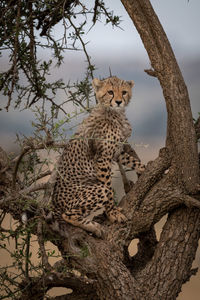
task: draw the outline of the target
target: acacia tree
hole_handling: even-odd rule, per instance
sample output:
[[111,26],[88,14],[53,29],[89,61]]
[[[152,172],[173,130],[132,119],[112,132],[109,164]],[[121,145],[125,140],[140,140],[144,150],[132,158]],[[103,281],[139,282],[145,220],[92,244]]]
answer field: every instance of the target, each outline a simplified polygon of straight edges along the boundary
[[[119,19],[106,10],[103,2],[97,0],[90,11],[79,1],[16,1],[2,2],[3,8],[1,23],[5,25],[3,34],[4,47],[8,47],[11,52],[12,64],[10,69],[1,76],[1,87],[8,97],[7,110],[11,104],[14,93],[18,92],[18,97],[15,103],[17,107],[26,99],[25,107],[29,107],[42,100],[42,107],[35,136],[24,140],[21,152],[17,157],[10,161],[2,148],[0,163],[0,170],[2,222],[7,211],[20,223],[15,230],[2,230],[2,238],[4,242],[10,235],[18,241],[22,237],[21,245],[14,254],[17,264],[17,268],[21,271],[20,276],[10,276],[8,270],[4,269],[1,274],[3,287],[8,283],[13,286],[3,298],[10,296],[14,299],[43,299],[47,291],[53,287],[61,286],[71,288],[73,292],[55,299],[175,299],[181,290],[181,286],[198,270],[191,267],[195,257],[200,233],[199,170],[199,162],[197,148],[197,141],[200,136],[200,121],[199,118],[194,126],[187,89],[169,42],[149,0],[121,0],[139,33],[151,62],[151,69],[145,71],[151,76],[157,77],[163,90],[168,115],[166,144],[154,161],[148,163],[145,171],[134,185],[123,176],[126,194],[120,203],[128,220],[126,224],[110,224],[103,216],[98,219],[107,233],[105,239],[98,239],[79,228],[64,223],[60,224],[53,220],[51,213],[44,208],[49,200],[54,176],[50,171],[42,171],[40,159],[37,154],[38,149],[50,149],[63,146],[66,142],[55,139],[58,135],[58,129],[62,124],[55,120],[59,113],[65,113],[63,104],[56,103],[55,95],[58,88],[68,89],[68,101],[73,101],[83,108],[89,109],[91,93],[89,81],[93,76],[94,69],[82,38],[84,23],[77,27],[73,22],[76,16],[75,10],[78,8],[82,14],[92,13],[94,25],[102,13],[106,16],[106,20],[117,26]],[[88,67],[85,80],[72,86],[66,85],[59,81],[50,84],[46,79],[52,61],[41,63],[37,60],[36,46],[53,47],[59,64],[62,60],[62,51],[66,50],[65,36],[61,44],[52,37],[51,30],[60,20],[65,20],[65,30],[73,29],[71,46],[76,48],[77,38],[81,43],[88,59]],[[41,263],[36,274],[31,273],[30,242],[30,238],[33,233],[37,236],[40,251]],[[45,244],[50,239],[58,248],[62,257],[54,266],[50,266]],[[157,242],[154,226],[164,215],[168,215],[159,240]],[[129,244],[135,237],[139,239],[137,255],[130,257],[128,250]],[[30,211],[30,207],[34,207],[33,217],[23,226],[21,220],[24,210]],[[47,44],[43,45],[36,41],[35,30],[36,26],[42,36],[46,38]],[[51,117],[48,119],[44,112],[44,107],[48,101],[51,106]],[[22,72],[26,78],[27,86],[20,86],[20,76]],[[38,184],[39,179],[51,174],[50,179],[44,184]],[[15,27],[7,21],[8,16],[14,20]],[[34,171],[36,166],[40,166],[39,172]],[[7,244],[3,243],[1,247],[5,248]],[[78,275],[73,270],[80,271]],[[130,152],[135,150],[128,148]],[[70,117],[64,121],[69,121]]]

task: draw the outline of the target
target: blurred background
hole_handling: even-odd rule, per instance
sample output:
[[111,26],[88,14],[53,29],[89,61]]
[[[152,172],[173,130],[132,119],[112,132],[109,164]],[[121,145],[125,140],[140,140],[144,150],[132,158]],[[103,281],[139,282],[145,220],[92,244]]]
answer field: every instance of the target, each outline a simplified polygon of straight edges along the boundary
[[[165,104],[161,89],[158,80],[147,75],[143,70],[150,68],[150,64],[149,59],[138,34],[133,24],[120,1],[105,0],[106,6],[112,9],[116,15],[121,16],[122,21],[119,28],[114,29],[109,25],[100,22],[84,36],[84,40],[88,41],[87,48],[89,54],[92,62],[96,67],[95,76],[100,78],[109,76],[109,67],[113,74],[123,79],[136,81],[133,91],[132,101],[127,109],[127,114],[133,129],[133,134],[131,140],[136,151],[144,162],[154,159],[158,154],[159,149],[164,146],[165,142],[166,126],[166,111]],[[200,11],[200,1],[196,0],[170,0],[166,1],[150,0],[153,6],[167,35],[173,49],[187,86],[190,97],[193,117],[197,118],[200,107],[200,37],[199,33],[200,23],[199,13]],[[34,119],[33,113],[27,110],[21,111],[16,111],[12,107],[8,113],[4,110],[0,111],[0,146],[9,151],[17,151],[17,146],[15,143],[16,137],[16,133],[31,135],[32,130],[31,123]],[[64,64],[59,68],[53,68],[52,78],[57,79],[62,78],[67,82],[68,80],[75,81],[83,78],[86,64],[84,54],[80,51],[73,52],[66,51],[64,58]],[[190,282],[183,286],[183,290],[178,299],[181,300],[200,300],[199,276],[191,278]],[[0,61],[0,69],[3,70],[7,68],[8,64],[7,56],[3,56]],[[61,25],[55,27],[55,34],[61,34],[62,30]],[[194,266],[200,266],[200,254],[198,253]],[[41,58],[52,54],[42,51]],[[5,98],[1,95],[1,103],[5,102]],[[57,97],[64,97],[63,93]]]
[[[143,159],[147,160],[151,159],[157,154],[156,150],[164,143],[166,127],[166,110],[161,88],[157,79],[149,76],[144,71],[144,69],[150,68],[150,62],[136,29],[133,24],[120,1],[116,1],[106,0],[106,6],[114,10],[115,15],[118,15],[122,21],[119,26],[123,29],[117,28],[113,29],[111,25],[104,25],[104,20],[96,24],[84,37],[84,41],[89,43],[87,45],[87,50],[91,58],[91,62],[96,66],[95,76],[100,78],[109,76],[109,67],[112,72],[112,74],[124,79],[135,81],[135,86],[133,90],[133,98],[127,110],[128,117],[132,125],[134,142],[138,148],[138,151],[145,152]],[[182,72],[189,91],[192,109],[194,118],[197,118],[200,108],[199,93],[200,65],[200,37],[199,33],[200,23],[199,13],[200,9],[200,2],[197,0],[172,0],[164,1],[152,0],[151,2],[162,24],[170,42]],[[10,112],[0,111],[0,141],[6,150],[13,149],[16,131],[28,135],[32,131],[31,122],[34,118],[32,111],[16,111],[10,108]],[[86,59],[82,51],[68,51],[64,55],[64,63],[59,68],[55,67],[52,71],[51,78],[56,80],[62,77],[65,82],[72,81],[81,80],[84,76],[86,64]],[[9,63],[6,54],[0,60],[0,69],[3,70],[7,69]],[[39,54],[42,60],[51,55],[49,50],[42,50]],[[55,26],[55,31],[54,35],[62,36],[62,24]],[[66,95],[58,93],[57,97],[65,99]],[[148,149],[144,151],[142,146],[137,145],[148,145]],[[6,99],[1,95],[1,101],[6,103]],[[91,24],[87,27],[90,28]]]

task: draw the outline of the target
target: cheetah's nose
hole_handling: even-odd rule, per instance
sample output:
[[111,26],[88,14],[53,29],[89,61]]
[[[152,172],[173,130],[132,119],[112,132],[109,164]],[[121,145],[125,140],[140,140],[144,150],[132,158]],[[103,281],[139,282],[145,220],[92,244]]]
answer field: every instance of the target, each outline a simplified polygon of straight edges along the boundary
[[119,100],[114,101],[116,102],[119,107],[122,102],[122,101]]

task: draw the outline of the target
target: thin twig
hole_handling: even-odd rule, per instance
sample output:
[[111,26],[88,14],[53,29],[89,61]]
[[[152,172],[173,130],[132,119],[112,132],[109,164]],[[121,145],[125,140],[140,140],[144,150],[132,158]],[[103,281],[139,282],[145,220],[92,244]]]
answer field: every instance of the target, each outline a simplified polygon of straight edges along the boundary
[[27,234],[26,243],[26,252],[25,267],[25,275],[28,280],[29,277],[29,258],[30,246],[30,242],[31,234],[29,230],[28,230]]
[[48,188],[48,183],[39,183],[41,184],[36,184],[33,186],[31,186],[20,191],[19,193],[24,196],[30,193],[41,190],[44,190]]
[[17,8],[16,25],[16,31],[14,41],[14,46],[13,61],[12,70],[13,74],[12,77],[11,88],[8,93],[8,102],[6,107],[5,108],[8,112],[11,103],[13,91],[14,91],[14,87],[17,80],[18,75],[17,66],[17,56],[19,44],[18,39],[20,27],[19,25],[20,23],[21,5],[21,1],[19,0],[17,2]]
[[37,231],[38,242],[41,254],[42,261],[42,265],[44,266],[46,270],[51,270],[51,266],[48,261],[48,257],[47,257],[44,244],[43,233],[43,226],[41,218],[38,222]]
[[[83,40],[80,34],[80,30],[78,30],[74,23],[72,21],[69,15],[67,18],[69,21],[70,25],[74,28],[76,35],[80,41],[84,52],[86,56],[88,62],[90,73],[91,78],[94,79],[93,70],[94,67],[91,62],[90,57],[88,54],[86,47],[86,43]],[[82,27],[84,25],[83,23]]]
[[47,176],[51,175],[52,171],[48,170],[44,172],[39,174],[37,177],[31,180],[30,179],[29,185],[31,185],[41,179]]
[[30,146],[27,146],[26,148],[25,146],[22,152],[18,158],[16,163],[15,166],[13,174],[12,183],[12,187],[15,191],[16,189],[16,179],[18,170],[20,163],[23,158],[26,153],[27,155],[27,152],[31,149]]

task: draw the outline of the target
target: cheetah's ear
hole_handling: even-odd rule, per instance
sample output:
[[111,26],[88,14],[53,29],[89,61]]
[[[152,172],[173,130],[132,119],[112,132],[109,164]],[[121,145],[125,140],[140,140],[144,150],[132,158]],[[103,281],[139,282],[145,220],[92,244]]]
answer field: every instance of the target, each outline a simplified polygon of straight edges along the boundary
[[127,82],[131,88],[134,86],[134,81],[132,79],[131,81],[127,81]]
[[96,78],[94,78],[92,82],[92,85],[95,91],[97,91],[102,85],[103,84],[102,81]]

